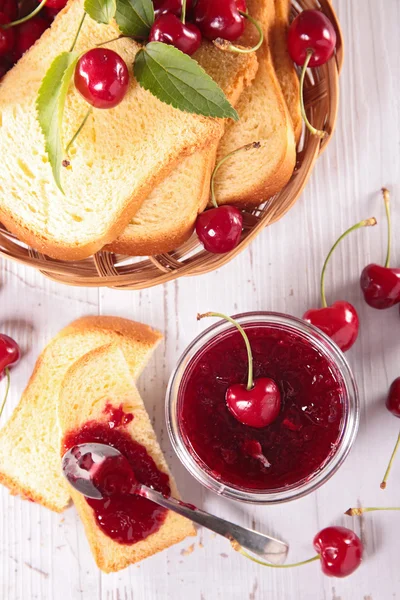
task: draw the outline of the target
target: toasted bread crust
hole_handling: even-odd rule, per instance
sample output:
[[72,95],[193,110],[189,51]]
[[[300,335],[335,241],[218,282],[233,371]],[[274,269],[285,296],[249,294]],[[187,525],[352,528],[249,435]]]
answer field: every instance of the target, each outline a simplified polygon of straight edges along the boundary
[[[248,0],[249,11],[262,25],[265,37],[264,44],[257,53],[259,69],[252,87],[245,91],[239,101],[237,108],[242,121],[229,125],[221,141],[217,161],[240,145],[260,141],[260,149],[251,150],[245,155],[236,155],[221,167],[215,180],[218,204],[233,204],[239,207],[256,207],[282,189],[289,181],[295,166],[296,154],[293,128],[288,110],[275,71],[271,54],[271,28],[275,18],[274,0]],[[259,115],[257,121],[254,116],[260,108],[260,97],[263,92],[268,93],[268,110]],[[245,33],[253,43],[254,30]],[[245,179],[240,173],[245,169]],[[265,168],[260,168],[261,160]]]
[[275,6],[275,20],[271,28],[271,52],[276,72],[289,112],[291,118],[295,136],[296,144],[299,142],[302,131],[302,121],[299,98],[299,79],[292,60],[289,54],[287,44],[287,32],[289,25],[291,0],[274,0]]

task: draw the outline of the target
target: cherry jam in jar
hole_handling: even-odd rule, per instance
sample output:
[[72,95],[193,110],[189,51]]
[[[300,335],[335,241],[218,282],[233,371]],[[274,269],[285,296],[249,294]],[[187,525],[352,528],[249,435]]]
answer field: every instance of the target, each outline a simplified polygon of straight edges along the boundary
[[357,390],[351,371],[343,354],[335,344],[319,330],[299,319],[274,313],[248,313],[235,317],[248,335],[253,355],[254,378],[269,377],[278,385],[282,399],[280,413],[273,423],[265,427],[255,428],[240,423],[228,410],[225,397],[229,385],[246,382],[248,370],[247,352],[242,336],[233,326],[225,321],[216,324],[205,331],[192,343],[181,358],[171,378],[167,394],[167,422],[172,443],[179,457],[188,470],[206,487],[229,498],[257,503],[277,503],[300,497],[316,489],[336,471],[349,452],[358,428],[359,410]]

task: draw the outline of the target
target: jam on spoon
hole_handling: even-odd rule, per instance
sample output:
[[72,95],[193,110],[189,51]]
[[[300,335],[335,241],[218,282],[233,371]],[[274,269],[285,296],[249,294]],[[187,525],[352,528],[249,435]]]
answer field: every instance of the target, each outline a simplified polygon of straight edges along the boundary
[[[269,536],[240,526],[200,510],[193,505],[174,498],[167,494],[162,494],[150,487],[140,483],[135,476],[132,466],[128,461],[116,448],[108,445],[96,443],[87,443],[74,446],[65,453],[62,462],[63,473],[71,485],[80,493],[93,502],[103,501],[107,510],[107,503],[112,503],[116,497],[124,499],[127,504],[134,502],[136,495],[147,499],[148,506],[155,505],[171,510],[228,539],[231,544],[235,543],[240,548],[251,552],[257,556],[276,564],[281,564],[285,559],[288,547],[285,543]],[[119,507],[118,519],[124,519],[124,515]],[[120,525],[114,517],[114,521],[109,520],[109,524]],[[142,515],[136,515],[136,522],[140,519]],[[131,527],[135,527],[135,521],[131,522]]]

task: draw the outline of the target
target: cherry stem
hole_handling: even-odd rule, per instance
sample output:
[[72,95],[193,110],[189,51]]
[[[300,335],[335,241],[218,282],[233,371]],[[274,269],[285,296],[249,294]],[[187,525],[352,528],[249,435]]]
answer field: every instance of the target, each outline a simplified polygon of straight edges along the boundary
[[3,25],[2,24],[0,28],[4,29],[8,29],[15,26],[19,25],[31,19],[37,15],[45,5],[47,1],[48,0],[42,0],[40,3],[32,12],[25,16],[15,21]]
[[319,130],[314,127],[309,121],[306,112],[304,102],[304,86],[305,74],[307,70],[308,66],[313,54],[313,50],[309,49],[307,53],[306,59],[302,68],[300,79],[300,100],[301,112],[303,120],[307,128],[311,134],[315,135],[320,138],[323,138],[328,135],[326,131]]
[[6,403],[10,387],[10,380],[11,382],[10,372],[8,367],[5,368],[5,372],[7,379],[7,383],[5,395],[3,399],[2,406],[1,404],[0,411],[0,419]]
[[235,154],[241,151],[247,151],[251,149],[257,149],[261,147],[261,142],[252,142],[234,150],[229,153],[218,162],[215,167],[212,174],[211,179],[210,187],[211,191],[211,201],[214,207],[218,208],[219,206],[216,200],[215,189],[215,178],[217,173],[221,166]]
[[184,25],[186,21],[186,0],[182,0],[182,6],[181,17],[181,21]]
[[68,155],[69,150],[72,145],[82,130],[93,111],[93,107],[90,107],[85,116],[82,122],[70,141],[67,145],[65,151],[66,154]]
[[87,14],[85,11],[84,13],[79,24],[77,31],[72,44],[70,48],[70,52],[72,52],[74,49],[76,44],[83,25],[85,19]]
[[210,312],[206,313],[197,315],[197,320],[207,317],[213,317],[220,318],[226,320],[235,326],[242,336],[246,345],[247,352],[248,356],[248,373],[247,390],[251,390],[254,386],[253,377],[253,360],[251,348],[249,340],[247,335],[244,330],[239,323],[230,317],[224,314],[216,312]]
[[259,34],[259,39],[256,45],[250,48],[245,48],[236,46],[232,44],[227,40],[220,38],[218,38],[212,43],[220,49],[226,51],[238,53],[245,54],[251,53],[257,51],[262,45],[264,41],[264,33],[262,28],[259,22],[245,12],[239,10],[239,14],[249,20],[256,28]]
[[327,307],[327,303],[325,293],[325,275],[327,266],[330,259],[334,251],[341,241],[350,233],[354,231],[363,227],[373,226],[377,224],[377,220],[373,217],[362,221],[354,225],[347,230],[340,236],[332,247],[327,256],[324,263],[321,273],[320,286],[320,290],[322,307],[325,308]]
[[385,489],[386,487],[388,477],[390,473],[391,468],[400,443],[400,432],[399,434],[394,448],[387,468],[383,479],[380,485],[380,489]]
[[382,192],[385,205],[386,214],[387,218],[388,232],[388,236],[387,253],[384,267],[388,268],[390,264],[391,252],[391,244],[392,230],[391,223],[390,200],[390,193],[386,188],[382,188]]
[[98,44],[96,44],[96,47],[101,47],[107,44],[117,41],[121,39],[127,38],[132,39],[130,36],[120,35],[120,36],[110,39]]
[[399,511],[400,507],[359,507],[357,508],[351,508],[347,510],[344,514],[350,516],[360,516],[364,513],[368,512],[381,511]]
[[296,567],[308,564],[317,560],[320,559],[320,555],[317,555],[309,559],[295,563],[280,565],[268,563],[257,559],[248,553],[240,546],[236,540],[231,540],[231,544],[234,550],[238,552],[250,560],[260,565],[275,568],[284,568],[282,569]]

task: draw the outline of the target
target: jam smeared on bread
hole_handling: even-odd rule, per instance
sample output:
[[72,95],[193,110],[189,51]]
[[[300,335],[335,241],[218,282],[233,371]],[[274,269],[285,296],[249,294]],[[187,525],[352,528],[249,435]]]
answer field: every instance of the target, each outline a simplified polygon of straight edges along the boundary
[[135,416],[131,413],[125,412],[122,404],[117,408],[113,407],[111,403],[107,403],[104,410],[104,413],[108,414],[110,419],[109,422],[109,427],[110,429],[118,427],[122,425],[126,425],[132,421]]
[[254,376],[273,378],[281,391],[282,401],[280,413],[270,425],[259,429],[241,424],[230,412],[226,404],[226,393],[229,386],[238,382],[245,382],[248,374],[248,358],[240,332],[230,331],[215,339],[192,359],[179,390],[179,421],[184,442],[196,460],[200,461],[217,478],[232,485],[253,490],[275,489],[291,485],[311,476],[329,460],[340,438],[343,415],[343,383],[336,370],[316,346],[312,346],[298,334],[256,323],[245,327],[252,349],[254,364]]
[[[106,316],[91,316],[78,319],[61,331],[47,346],[39,357],[33,373],[17,407],[12,416],[0,432],[0,483],[10,488],[11,492],[41,504],[54,511],[61,512],[68,506],[70,499],[69,487],[60,471],[59,458],[61,438],[58,427],[56,409],[61,386],[68,369],[88,352],[105,344],[116,343],[120,344],[133,378],[138,377],[161,338],[160,334],[146,325],[125,319]],[[21,431],[25,431],[26,423],[29,423],[29,436],[21,436]]]
[[85,499],[93,510],[98,527],[109,537],[121,544],[133,544],[145,539],[150,535],[158,531],[166,519],[167,510],[142,497],[129,494],[129,488],[137,481],[155,489],[163,494],[170,495],[169,476],[158,469],[153,459],[148,453],[145,447],[132,439],[130,435],[124,430],[122,422],[127,416],[121,408],[113,410],[121,415],[122,420],[119,425],[112,428],[106,423],[89,422],[77,431],[71,432],[64,437],[63,444],[65,451],[76,445],[91,442],[103,443],[115,447],[126,457],[132,470],[126,469],[126,461],[117,462],[114,456],[108,466],[110,458],[106,459],[102,468],[95,473],[94,480],[99,489],[109,494],[101,500]]
[[[129,461],[138,482],[152,487],[164,494],[179,498],[179,493],[159,445],[149,417],[135,384],[129,367],[120,344],[110,344],[91,351],[74,363],[65,376],[58,400],[58,416],[63,444],[60,452],[63,457],[65,448],[71,448],[79,443],[97,442],[113,446]],[[69,486],[73,501],[84,526],[91,550],[98,566],[105,572],[117,571],[182,541],[185,537],[195,535],[195,531],[190,521],[171,511],[163,511],[144,498],[130,497],[129,504],[126,496],[119,499],[113,496],[104,501],[94,501],[89,504],[81,493]],[[105,412],[107,404],[118,410],[122,406],[123,413],[132,413],[134,417],[131,422],[109,429],[110,415]],[[129,521],[129,528],[123,525]]]

